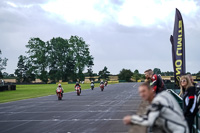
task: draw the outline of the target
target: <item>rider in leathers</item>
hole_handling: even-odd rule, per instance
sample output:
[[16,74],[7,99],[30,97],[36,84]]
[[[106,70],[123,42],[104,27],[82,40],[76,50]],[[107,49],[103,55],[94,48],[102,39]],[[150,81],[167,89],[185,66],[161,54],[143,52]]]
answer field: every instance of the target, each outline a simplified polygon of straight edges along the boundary
[[76,81],[75,89],[77,86],[80,87],[80,94],[81,92],[81,86],[78,81],[77,83]]
[[92,89],[93,86],[94,88],[94,81],[91,81],[91,85],[90,83]]
[[150,69],[145,71],[145,76],[147,80],[151,82],[151,85],[156,93],[156,94],[164,90],[166,90],[163,80],[161,76],[156,74],[153,74],[153,71]]
[[105,83],[103,81],[103,80],[101,80],[100,85]]
[[57,90],[61,90],[61,94],[63,97],[64,90],[61,85],[62,84],[58,84],[58,86],[56,90],[56,94],[57,94]]
[[130,122],[126,122],[126,124],[129,124],[131,122],[132,124],[136,124],[144,126],[152,127],[152,129],[155,129],[156,126],[158,129],[162,129],[164,133],[189,133],[187,123],[183,115],[183,113],[179,105],[175,99],[170,93],[166,91],[162,91],[154,97],[151,103],[147,109],[147,114],[142,116],[137,115],[127,116],[123,119],[127,121],[127,117]]

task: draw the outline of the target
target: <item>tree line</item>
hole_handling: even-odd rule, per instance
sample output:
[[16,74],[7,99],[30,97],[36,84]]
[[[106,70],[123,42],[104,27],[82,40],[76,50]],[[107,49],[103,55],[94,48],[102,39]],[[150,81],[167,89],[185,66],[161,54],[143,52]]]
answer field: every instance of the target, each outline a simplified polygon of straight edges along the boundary
[[0,78],[3,78],[3,75],[2,70],[6,70],[4,69],[6,68],[8,59],[4,57],[3,59],[1,56],[2,53],[0,49]]
[[[118,76],[119,80],[122,80],[128,82],[141,80],[145,79],[145,75],[140,73],[139,72],[137,69],[133,72],[129,69],[122,69],[119,74]],[[174,72],[170,71],[165,72],[161,72],[161,69],[157,68],[154,68],[153,71],[155,74],[160,74],[162,76],[174,76]],[[197,73],[192,74],[194,76],[199,76],[200,78],[200,71]],[[191,73],[187,72],[187,74],[191,74]]]
[[[101,70],[97,73],[93,72],[92,68],[94,65],[94,57],[90,54],[89,45],[81,37],[75,36],[71,36],[68,40],[60,37],[50,39],[50,40],[45,42],[39,38],[30,38],[26,47],[27,48],[26,55],[20,55],[18,58],[17,68],[14,74],[9,74],[5,72],[1,72],[6,69],[8,59],[1,57],[2,53],[0,49],[0,78],[16,78],[18,82],[25,83],[29,83],[37,78],[41,80],[46,84],[50,78],[51,82],[56,82],[60,80],[67,82],[71,81],[73,82],[78,80],[80,81],[84,81],[85,77],[90,77],[90,80],[94,80],[94,76],[99,76],[99,79],[109,80],[109,76],[111,75],[106,66]],[[145,79],[144,74],[139,73],[137,69],[133,72],[129,69],[122,69],[118,75],[119,80],[122,80],[128,82],[140,80]],[[163,72],[158,68],[154,68],[153,70],[155,74],[159,74],[162,76],[174,76],[174,72],[171,71]],[[200,77],[200,72],[191,75]],[[87,70],[87,72],[83,73],[84,70]]]
[[119,80],[125,81],[128,82],[132,82],[133,80],[137,81],[141,79],[145,79],[145,78],[144,74],[140,74],[138,70],[137,69],[133,72],[129,69],[122,69],[118,75]]
[[19,59],[15,73],[18,82],[29,82],[35,80],[37,77],[45,83],[47,83],[49,79],[53,82],[60,81],[58,80],[67,81],[76,81],[78,78],[80,81],[84,80],[84,76],[83,72],[85,68],[88,68],[88,70],[91,70],[93,65],[94,65],[93,60],[94,59],[89,50],[89,45],[85,43],[85,42],[82,37],[75,36],[71,36],[70,39],[65,39],[60,37],[54,38],[46,42],[45,42],[39,38],[31,38],[26,46],[28,50],[27,52],[26,50],[27,56],[20,55],[18,59]]

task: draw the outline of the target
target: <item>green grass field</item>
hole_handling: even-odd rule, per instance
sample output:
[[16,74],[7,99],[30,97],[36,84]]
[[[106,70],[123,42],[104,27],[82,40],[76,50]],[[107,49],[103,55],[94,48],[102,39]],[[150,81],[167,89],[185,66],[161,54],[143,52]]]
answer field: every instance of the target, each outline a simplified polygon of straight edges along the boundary
[[[56,87],[57,89],[57,84],[38,84],[36,85],[17,85],[16,87],[16,91],[8,91],[0,92],[0,103],[2,103],[14,101],[25,99],[40,97],[50,95],[54,95],[55,93]],[[64,88],[64,92],[69,92],[74,91],[74,84],[65,84],[61,86]],[[81,86],[82,90],[91,88],[90,87],[90,84],[81,84]],[[99,85],[95,84],[96,87]]]

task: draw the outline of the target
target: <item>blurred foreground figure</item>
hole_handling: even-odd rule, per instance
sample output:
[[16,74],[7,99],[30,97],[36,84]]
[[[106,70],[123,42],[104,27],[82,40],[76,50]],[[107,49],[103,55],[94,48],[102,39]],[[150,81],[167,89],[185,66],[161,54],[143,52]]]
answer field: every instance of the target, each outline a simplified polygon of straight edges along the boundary
[[144,126],[152,127],[153,132],[157,129],[161,130],[165,133],[189,133],[187,123],[183,115],[183,113],[180,107],[175,99],[169,92],[165,91],[160,92],[160,93],[155,96],[155,93],[148,83],[144,83],[139,86],[139,93],[142,99],[151,103],[148,107],[147,114],[142,116],[136,115],[129,116],[125,116],[123,120],[124,124],[136,124]]

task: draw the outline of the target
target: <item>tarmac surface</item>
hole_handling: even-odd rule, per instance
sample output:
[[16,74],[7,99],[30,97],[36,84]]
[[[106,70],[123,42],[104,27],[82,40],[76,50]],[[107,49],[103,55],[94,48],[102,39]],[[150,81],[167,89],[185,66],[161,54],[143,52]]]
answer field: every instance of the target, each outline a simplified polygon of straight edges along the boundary
[[131,114],[135,114],[141,102],[137,89],[138,85],[137,83],[119,83],[121,84],[108,85],[102,93],[99,87],[93,89],[83,90],[81,95],[77,97],[76,92],[65,93],[62,101],[58,101],[56,95],[47,96],[38,98],[24,100],[7,103],[0,104],[0,133],[123,133],[128,132],[130,127],[123,124],[122,120],[125,115]]

